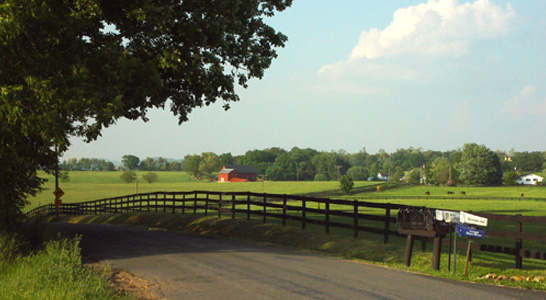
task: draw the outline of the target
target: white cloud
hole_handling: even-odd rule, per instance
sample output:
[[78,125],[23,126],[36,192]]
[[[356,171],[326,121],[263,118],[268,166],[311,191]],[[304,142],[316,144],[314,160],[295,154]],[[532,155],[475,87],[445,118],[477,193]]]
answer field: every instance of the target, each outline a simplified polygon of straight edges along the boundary
[[502,106],[499,110],[499,113],[508,115],[510,119],[518,121],[525,120],[531,116],[537,117],[544,118],[546,117],[546,97],[541,100],[537,97],[537,87],[533,85],[528,85],[516,96],[504,102]]
[[458,0],[429,0],[428,2],[406,8],[399,9],[394,12],[392,23],[383,30],[375,28],[362,32],[358,44],[351,52],[350,59],[366,58],[371,59],[404,53],[436,56],[441,55],[447,55],[458,56],[467,54],[471,39],[492,38],[502,36],[508,31],[510,20],[516,15],[509,3],[505,8],[493,4],[488,0],[479,0],[472,3],[458,4]]

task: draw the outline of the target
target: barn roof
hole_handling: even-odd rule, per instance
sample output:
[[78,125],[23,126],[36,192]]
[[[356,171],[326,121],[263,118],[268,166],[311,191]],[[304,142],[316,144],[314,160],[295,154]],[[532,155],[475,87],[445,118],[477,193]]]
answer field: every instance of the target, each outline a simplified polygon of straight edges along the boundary
[[225,165],[223,170],[219,172],[221,172],[221,173],[226,170],[230,170],[226,173],[232,172],[230,171],[234,170],[240,173],[257,173],[257,171],[253,166],[235,165]]
[[228,174],[234,170],[234,169],[229,168],[225,168],[223,169],[218,173],[221,174]]

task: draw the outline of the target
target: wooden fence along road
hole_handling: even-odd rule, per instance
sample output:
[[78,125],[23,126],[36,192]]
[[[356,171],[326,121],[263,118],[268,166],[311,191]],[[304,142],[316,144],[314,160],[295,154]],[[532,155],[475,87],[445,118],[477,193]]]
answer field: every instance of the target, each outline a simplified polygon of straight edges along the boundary
[[[265,224],[268,218],[282,219],[282,225],[286,227],[287,219],[301,223],[301,228],[305,230],[308,223],[323,226],[326,234],[330,233],[330,227],[342,228],[353,231],[353,238],[358,238],[360,232],[365,232],[383,235],[383,243],[388,243],[390,236],[406,238],[396,230],[396,217],[398,209],[411,207],[406,205],[368,202],[357,200],[338,200],[326,198],[316,198],[303,196],[244,192],[222,192],[194,191],[190,192],[159,192],[131,195],[77,203],[68,203],[58,206],[59,214],[68,215],[90,215],[135,212],[154,212],[188,214],[216,214],[220,217],[228,215],[232,218],[244,216],[249,219],[253,216],[260,216]],[[505,246],[472,243],[471,250],[506,254],[515,256],[515,268],[522,268],[522,258],[546,259],[546,252],[523,249],[524,241],[546,243],[546,235],[523,232],[524,227],[546,224],[546,217],[536,217],[473,213],[499,223],[500,227],[515,228],[515,230],[485,230],[487,237],[501,238],[501,244],[514,244],[514,248]],[[42,213],[55,214],[57,209],[51,203],[29,211],[26,215],[33,215]],[[467,245],[463,242],[457,242],[457,248],[465,249]],[[423,238],[423,245],[427,239]],[[366,220],[366,226],[362,225]]]

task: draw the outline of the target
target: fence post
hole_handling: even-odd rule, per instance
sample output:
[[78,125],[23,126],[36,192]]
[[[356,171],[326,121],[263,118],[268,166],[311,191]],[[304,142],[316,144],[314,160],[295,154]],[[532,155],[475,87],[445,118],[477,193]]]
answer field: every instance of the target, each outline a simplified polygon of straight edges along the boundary
[[353,225],[354,233],[353,235],[354,239],[358,239],[358,201],[355,199],[353,202]]
[[183,216],[185,214],[186,200],[186,194],[183,194],[182,205],[182,212]]
[[409,234],[408,236],[407,234],[407,239],[406,244],[404,261],[404,265],[409,267],[411,263],[411,259],[413,250],[413,245],[414,239],[413,235]]
[[166,213],[166,207],[167,193],[164,193],[163,204],[163,213]]
[[262,201],[263,207],[263,222],[265,225],[266,221],[266,214],[267,210],[266,203],[267,198],[264,192],[263,197],[263,203]]
[[386,209],[385,216],[384,235],[383,240],[383,244],[388,244],[390,225],[390,203],[387,203],[388,207]]
[[[193,213],[196,214],[197,208],[197,201],[198,195],[197,191],[194,195],[194,207],[193,211],[194,209]],[[207,195],[208,197],[208,192]]]
[[235,194],[232,194],[232,219],[236,218],[235,217],[235,209],[236,207],[235,202],[236,198]]
[[209,195],[207,192],[205,199],[205,216],[209,215],[208,214],[209,199]]
[[[522,244],[522,240],[523,239],[519,238],[515,240],[515,268],[517,269],[521,269],[522,267],[522,258],[521,254]],[[521,233],[522,231],[522,227],[521,214],[516,214],[516,218],[517,220],[515,225],[516,232]],[[518,236],[521,237],[521,235]]]
[[248,193],[247,196],[247,220],[250,220],[250,205],[251,207],[250,200],[250,193]]
[[150,194],[147,194],[147,211],[150,212]]
[[306,200],[302,200],[302,230],[305,230],[306,228]]
[[[439,270],[440,262],[441,247],[442,241],[442,237],[436,236],[438,237],[434,237],[433,242],[433,249],[432,268],[435,270]],[[455,271],[455,263],[453,267]]]
[[287,201],[287,196],[285,193],[283,196],[283,217],[282,226],[285,227],[286,225],[286,213],[287,209],[286,211]]
[[219,196],[218,207],[218,217],[221,218],[221,214],[222,202],[222,196],[221,192]]
[[328,198],[326,198],[325,209],[325,233],[328,234],[330,233],[330,199]]
[[175,212],[176,200],[175,202],[176,198],[176,194],[174,193],[173,192],[172,207],[172,211],[173,215]]

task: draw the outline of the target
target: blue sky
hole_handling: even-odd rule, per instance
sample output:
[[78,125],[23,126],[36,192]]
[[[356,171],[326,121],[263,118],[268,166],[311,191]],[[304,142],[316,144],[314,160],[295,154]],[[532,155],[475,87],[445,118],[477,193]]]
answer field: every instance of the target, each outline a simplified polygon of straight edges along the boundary
[[432,1],[294,0],[293,6],[268,21],[273,27],[287,35],[289,40],[262,80],[252,80],[248,89],[238,89],[242,101],[233,104],[226,113],[220,103],[194,110],[186,123],[178,127],[177,120],[168,110],[154,110],[149,113],[150,122],[121,120],[115,125],[103,131],[103,136],[89,145],[77,138],[72,139],[73,146],[64,154],[64,159],[90,157],[118,160],[125,154],[155,157],[182,158],[186,155],[206,152],[243,154],[248,150],[280,147],[288,150],[295,146],[326,151],[343,149],[352,153],[365,148],[371,154],[383,149],[388,152],[410,147],[442,151],[456,149],[469,142],[483,144],[493,150],[546,151],[546,7],[546,0],[511,1],[489,0],[470,1],[440,0]]

